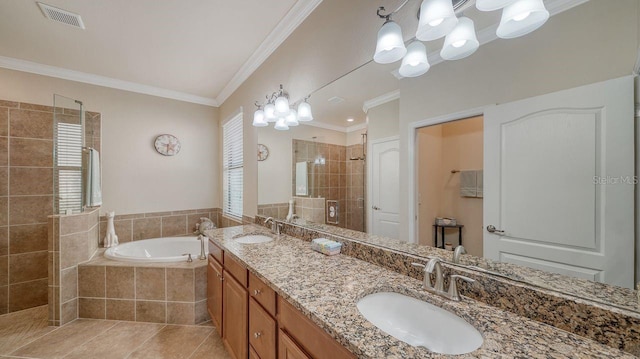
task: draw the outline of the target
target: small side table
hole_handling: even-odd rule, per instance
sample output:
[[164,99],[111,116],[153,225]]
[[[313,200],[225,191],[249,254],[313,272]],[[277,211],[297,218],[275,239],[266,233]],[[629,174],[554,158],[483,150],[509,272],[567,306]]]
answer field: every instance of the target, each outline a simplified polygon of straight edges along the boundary
[[[457,228],[458,230],[458,245],[462,245],[462,228],[465,226],[460,224],[454,225],[446,225],[444,226],[435,224],[433,225],[434,229],[434,245],[436,248],[440,248],[444,249],[445,247],[445,229],[448,228]],[[438,229],[440,229],[442,239],[441,244],[441,246],[438,246]]]

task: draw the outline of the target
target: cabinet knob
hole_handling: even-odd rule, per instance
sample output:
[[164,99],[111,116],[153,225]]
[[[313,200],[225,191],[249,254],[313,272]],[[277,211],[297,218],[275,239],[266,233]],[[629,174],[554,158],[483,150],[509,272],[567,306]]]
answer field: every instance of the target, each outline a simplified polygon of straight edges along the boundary
[[257,338],[261,337],[262,333],[260,332],[255,332],[254,335],[255,338]]
[[254,289],[253,295],[256,296],[260,294],[261,292],[261,290],[257,289],[255,291]]

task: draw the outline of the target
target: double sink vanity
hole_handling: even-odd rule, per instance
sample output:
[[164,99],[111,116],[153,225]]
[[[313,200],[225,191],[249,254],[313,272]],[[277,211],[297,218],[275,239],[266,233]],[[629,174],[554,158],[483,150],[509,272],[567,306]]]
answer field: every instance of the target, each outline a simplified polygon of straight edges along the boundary
[[[480,279],[488,274],[469,270],[452,271],[448,261],[443,261],[441,289],[428,278],[423,281],[422,275],[429,272],[412,265],[413,263],[433,268],[441,262],[410,256],[361,241],[340,237],[329,238],[343,243],[342,254],[328,257],[312,250],[309,241],[313,238],[330,235],[285,223],[279,235],[261,225],[251,224],[207,231],[209,242],[208,310],[232,358],[436,358],[456,355],[463,358],[564,357],[633,358],[631,354],[538,320],[531,319],[487,302],[470,298],[487,283]],[[463,275],[475,278],[474,282],[459,281],[461,301],[452,300],[449,290],[452,275]],[[379,265],[383,262],[406,262],[407,271],[403,273],[402,265],[393,266]],[[495,300],[508,300],[508,296],[494,291]],[[263,224],[264,218],[256,217],[256,222]]]

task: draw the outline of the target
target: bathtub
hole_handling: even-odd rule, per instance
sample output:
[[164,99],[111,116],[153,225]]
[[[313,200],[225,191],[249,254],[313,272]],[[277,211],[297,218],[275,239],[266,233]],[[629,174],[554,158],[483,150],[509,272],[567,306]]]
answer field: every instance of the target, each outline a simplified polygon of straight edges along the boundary
[[[156,238],[124,243],[107,249],[104,254],[106,258],[118,261],[155,263],[156,262],[177,262],[186,261],[187,257],[182,255],[185,253],[190,253],[194,261],[198,259],[201,249],[201,244],[195,235],[186,237],[172,237]],[[205,255],[208,254],[208,246],[205,242]]]

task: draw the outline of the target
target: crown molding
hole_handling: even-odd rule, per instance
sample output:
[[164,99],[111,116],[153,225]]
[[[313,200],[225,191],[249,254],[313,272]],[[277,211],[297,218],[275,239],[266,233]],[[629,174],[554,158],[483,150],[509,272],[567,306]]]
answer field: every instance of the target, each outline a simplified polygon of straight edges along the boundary
[[116,79],[52,66],[9,57],[0,56],[0,67],[8,69],[31,73],[78,82],[143,94],[203,105],[217,107],[218,105],[215,99],[198,96],[182,92]]
[[355,125],[346,128],[346,133],[350,133],[356,131],[362,130],[363,129],[367,129],[367,123],[363,123]]
[[313,11],[323,0],[298,0],[295,4],[265,39],[222,90],[218,95],[216,99],[217,103],[221,104],[229,98],[258,68],[293,32]]
[[370,109],[392,101],[396,100],[400,98],[400,90],[395,90],[390,92],[369,100],[365,101],[362,110],[367,114]]

